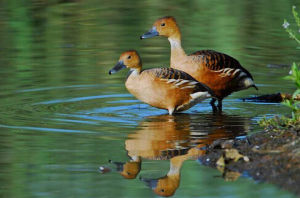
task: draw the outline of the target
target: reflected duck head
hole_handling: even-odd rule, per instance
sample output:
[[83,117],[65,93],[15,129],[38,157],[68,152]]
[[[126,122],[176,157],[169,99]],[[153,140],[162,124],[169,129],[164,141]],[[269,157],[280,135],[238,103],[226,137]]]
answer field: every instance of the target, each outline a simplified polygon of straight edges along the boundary
[[162,36],[167,37],[180,36],[180,33],[179,28],[174,17],[170,16],[166,16],[158,19],[155,21],[151,29],[147,33],[143,34],[140,38],[142,39],[151,38],[155,36]]
[[141,161],[130,161],[125,163],[123,162],[114,162],[110,160],[109,162],[116,165],[116,168],[119,173],[120,171],[120,173],[124,178],[129,179],[133,179],[137,176],[141,169]]
[[179,186],[180,177],[174,177],[166,175],[160,178],[154,179],[148,179],[140,177],[140,180],[146,183],[146,185],[152,189],[154,193],[155,193],[160,196],[168,197],[174,195],[175,192]]
[[125,68],[129,68],[131,70],[137,70],[139,73],[142,67],[142,62],[140,57],[137,51],[135,50],[128,50],[130,51],[123,52],[120,57],[118,62],[109,72],[109,74],[112,74],[117,72]]
[[141,162],[126,162],[123,166],[123,171],[119,173],[125,178],[128,179],[132,179],[136,178],[136,177],[140,171],[141,169]]
[[119,171],[123,171],[123,165],[126,163],[122,162],[117,162],[110,160],[107,162],[114,164],[116,166],[116,170]]

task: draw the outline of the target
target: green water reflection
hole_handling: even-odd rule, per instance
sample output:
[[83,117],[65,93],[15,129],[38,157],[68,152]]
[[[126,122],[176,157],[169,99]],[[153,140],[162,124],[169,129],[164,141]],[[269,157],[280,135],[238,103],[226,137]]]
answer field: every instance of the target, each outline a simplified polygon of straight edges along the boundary
[[[138,37],[149,28],[155,19],[167,15],[175,16],[181,28],[183,37],[183,45],[187,53],[202,49],[213,49],[227,53],[239,60],[244,67],[252,73],[259,88],[259,94],[282,92],[292,92],[294,85],[282,78],[289,72],[289,67],[270,67],[270,64],[289,64],[294,61],[300,61],[299,50],[294,42],[290,40],[281,27],[284,18],[289,18],[293,1],[270,0],[264,1],[228,1],[212,0],[170,1],[144,0],[136,1],[56,0],[50,1],[42,0],[14,1],[2,0],[0,4],[0,109],[1,113],[0,128],[0,197],[154,197],[154,193],[138,179],[126,180],[116,171],[101,175],[97,170],[100,165],[108,164],[108,159],[127,162],[127,141],[141,141],[143,145],[152,140],[157,143],[156,155],[146,156],[140,153],[138,146],[132,148],[142,160],[142,166],[138,176],[149,179],[166,175],[170,167],[170,158],[174,156],[162,157],[172,150],[183,156],[194,148],[206,141],[243,135],[250,130],[258,131],[257,120],[266,115],[271,116],[281,113],[288,113],[288,109],[278,104],[266,104],[244,103],[237,99],[258,93],[251,89],[235,93],[224,100],[224,117],[220,119],[212,115],[208,100],[175,117],[165,116],[166,111],[153,108],[136,100],[124,88],[124,72],[110,77],[107,72],[115,63],[121,52],[130,49],[137,49],[141,54],[145,68],[167,66],[169,62],[169,44],[166,39],[160,38],[140,41]],[[181,169],[180,186],[173,197],[273,197],[277,196],[293,197],[293,195],[272,185],[256,183],[246,177],[241,177],[235,182],[225,182],[218,171],[200,165],[195,157],[190,160],[185,160]],[[225,135],[214,137],[213,133]]]
[[173,195],[179,186],[181,176],[180,172],[184,162],[187,160],[196,160],[206,153],[205,148],[210,145],[214,141],[220,139],[228,139],[240,136],[244,136],[249,131],[250,120],[236,116],[217,115],[180,114],[176,116],[162,115],[149,117],[139,125],[137,131],[128,135],[128,138],[125,142],[125,149],[130,160],[125,163],[113,162],[122,176],[127,179],[132,179],[136,178],[141,170],[143,159],[158,160],[163,160],[170,159],[170,167],[168,172],[165,176],[157,178],[144,178],[140,175],[140,180],[145,182],[156,194],[163,196],[169,196]]

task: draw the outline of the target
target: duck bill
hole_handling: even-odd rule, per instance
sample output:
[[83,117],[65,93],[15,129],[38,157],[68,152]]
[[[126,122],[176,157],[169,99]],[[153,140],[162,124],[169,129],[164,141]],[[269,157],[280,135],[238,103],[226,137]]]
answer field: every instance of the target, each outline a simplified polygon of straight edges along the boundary
[[115,165],[116,166],[116,170],[119,172],[122,172],[124,167],[123,167],[125,163],[123,162],[116,162],[109,160],[109,163],[111,163]]
[[151,38],[157,36],[159,36],[159,34],[155,27],[153,27],[150,31],[146,33],[141,36],[140,35],[140,39],[144,39]]
[[124,61],[119,61],[110,71],[109,69],[109,73],[110,75],[115,73],[125,68],[126,68],[126,67],[123,62]]
[[158,179],[148,179],[140,177],[140,180],[144,182],[147,186],[151,188],[152,190],[156,188],[158,183]]

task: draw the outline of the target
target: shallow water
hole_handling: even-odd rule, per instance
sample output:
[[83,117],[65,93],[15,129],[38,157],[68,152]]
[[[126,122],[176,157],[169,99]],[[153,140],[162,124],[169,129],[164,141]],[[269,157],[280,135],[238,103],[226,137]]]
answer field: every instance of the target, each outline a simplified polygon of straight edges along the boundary
[[[150,1],[144,0],[131,2],[117,1],[77,1],[63,4],[68,1],[34,1],[0,1],[0,8],[0,109],[1,113],[0,130],[0,193],[2,197],[152,197],[156,195],[139,178],[157,178],[166,175],[170,167],[170,158],[182,161],[180,185],[173,197],[294,197],[290,193],[272,185],[254,182],[246,173],[235,182],[226,182],[218,171],[201,165],[197,158],[211,141],[221,138],[243,138],[246,134],[260,131],[256,121],[265,116],[269,117],[279,114],[289,114],[289,109],[279,104],[255,103],[242,102],[239,98],[261,94],[283,92],[293,92],[294,84],[282,78],[289,73],[289,67],[276,65],[289,65],[294,61],[300,61],[300,50],[281,27],[284,18],[291,19],[292,1],[208,1],[174,1],[164,4],[160,1]],[[128,93],[124,87],[125,71],[109,76],[108,71],[117,61],[121,52],[130,49],[135,49],[140,52],[145,68],[168,66],[169,58],[169,44],[165,38],[156,38],[140,41],[139,36],[149,29],[155,19],[165,15],[175,15],[182,30],[184,47],[188,53],[201,49],[214,49],[234,56],[251,72],[259,88],[259,92],[251,89],[235,93],[224,100],[224,114],[220,116],[212,115],[208,100],[177,116],[166,116],[166,111],[153,108],[137,100]],[[142,156],[142,167],[136,179],[124,179],[107,160],[122,162],[129,161],[128,156],[132,158]],[[104,174],[99,173],[98,166],[110,166],[114,171]]]

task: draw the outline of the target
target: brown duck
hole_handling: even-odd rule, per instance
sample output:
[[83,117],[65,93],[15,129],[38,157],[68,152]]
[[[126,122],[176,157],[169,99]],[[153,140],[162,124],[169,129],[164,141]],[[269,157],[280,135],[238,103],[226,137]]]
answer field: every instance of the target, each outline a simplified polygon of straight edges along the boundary
[[129,74],[126,80],[125,85],[129,92],[138,99],[154,107],[167,110],[171,116],[175,112],[185,111],[194,105],[205,99],[213,97],[214,95],[210,88],[194,79],[193,77],[186,73],[172,68],[157,68],[142,70],[142,63],[139,55],[135,49],[122,53],[117,64],[109,72],[110,75],[124,68],[129,68],[130,70]]
[[171,46],[171,53],[170,62],[171,68],[181,70],[189,74],[197,80],[203,83],[209,87],[214,91],[216,98],[212,98],[211,104],[214,110],[216,110],[215,101],[218,100],[218,109],[222,111],[222,99],[234,92],[253,87],[257,89],[254,83],[252,75],[244,68],[241,65],[237,60],[230,56],[213,50],[204,50],[198,51],[189,55],[186,54],[181,45],[181,33],[174,17],[168,16],[156,20],[150,31],[142,35],[140,39],[150,38],[156,36],[163,36],[168,38]]

